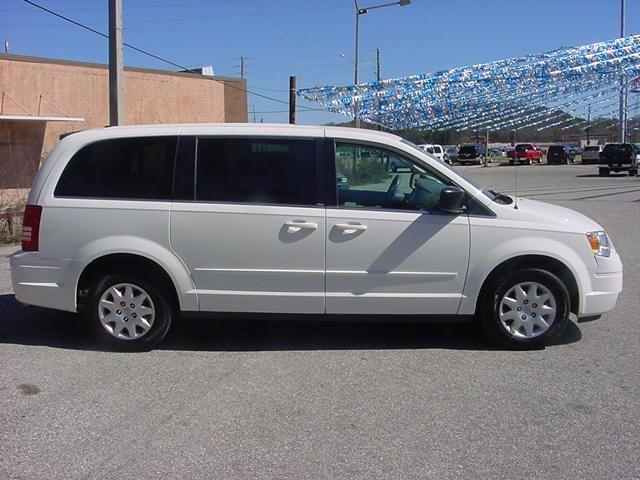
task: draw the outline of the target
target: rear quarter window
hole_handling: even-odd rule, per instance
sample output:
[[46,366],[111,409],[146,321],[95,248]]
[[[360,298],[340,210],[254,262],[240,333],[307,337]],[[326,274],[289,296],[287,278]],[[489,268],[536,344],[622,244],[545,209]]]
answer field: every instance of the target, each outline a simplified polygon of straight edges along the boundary
[[109,139],[96,142],[82,147],[69,161],[62,174],[54,192],[56,197],[75,197],[160,200],[171,199],[177,137],[144,137]]

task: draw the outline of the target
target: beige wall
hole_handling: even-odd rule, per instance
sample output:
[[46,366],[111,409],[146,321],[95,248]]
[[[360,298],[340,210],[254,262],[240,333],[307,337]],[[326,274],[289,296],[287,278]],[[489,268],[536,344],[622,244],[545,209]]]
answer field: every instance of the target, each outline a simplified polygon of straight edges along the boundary
[[[32,122],[0,121],[0,164],[0,172],[14,169],[32,172],[31,166],[37,163],[58,141],[61,134],[86,129],[106,126],[109,122],[108,97],[108,70],[106,65],[93,64],[0,54],[0,91],[6,92],[32,114],[47,116],[63,116],[45,101],[38,101],[41,93],[71,117],[85,117],[85,122]],[[124,74],[125,102],[125,124],[138,124],[204,122],[247,122],[247,97],[245,92],[210,79],[217,78],[246,90],[246,81],[234,78],[218,77],[196,77],[191,74],[128,68]],[[18,106],[4,97],[2,115],[26,115]],[[20,184],[26,182],[30,184],[31,178],[11,181]],[[0,178],[0,188],[8,188],[6,174],[4,183]]]

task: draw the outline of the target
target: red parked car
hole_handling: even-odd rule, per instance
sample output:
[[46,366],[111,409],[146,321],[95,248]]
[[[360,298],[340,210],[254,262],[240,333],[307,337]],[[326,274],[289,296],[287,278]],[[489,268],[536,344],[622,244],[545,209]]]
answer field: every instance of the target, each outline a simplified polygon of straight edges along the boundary
[[507,152],[507,157],[509,158],[510,164],[514,165],[516,162],[520,163],[524,163],[530,165],[534,162],[541,163],[542,156],[544,155],[544,151],[540,149],[534,145],[530,144],[517,144],[514,150]]

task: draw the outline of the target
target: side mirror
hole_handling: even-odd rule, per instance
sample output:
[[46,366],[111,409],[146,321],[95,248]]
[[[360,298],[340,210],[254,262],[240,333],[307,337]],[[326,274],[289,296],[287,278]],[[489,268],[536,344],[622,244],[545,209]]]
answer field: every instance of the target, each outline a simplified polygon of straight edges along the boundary
[[454,214],[459,214],[465,211],[464,205],[465,195],[465,191],[456,186],[447,186],[441,190],[440,194],[439,209],[444,212]]

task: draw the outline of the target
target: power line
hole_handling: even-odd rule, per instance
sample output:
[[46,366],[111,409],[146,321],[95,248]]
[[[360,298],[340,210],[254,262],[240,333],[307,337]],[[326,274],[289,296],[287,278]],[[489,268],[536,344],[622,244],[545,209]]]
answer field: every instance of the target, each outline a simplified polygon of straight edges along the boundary
[[[128,43],[123,42],[123,45],[133,50],[178,68],[186,71],[185,73],[194,75],[204,79],[211,80],[224,85],[252,95],[282,104],[288,105],[288,101],[279,99],[255,92],[249,90],[228,82],[199,74],[191,71],[192,69],[183,65],[174,62]],[[23,0],[27,3],[35,7],[93,33],[108,39],[108,35],[79,22],[40,5],[30,0]],[[325,110],[320,109],[305,107],[300,107],[309,110]]]

